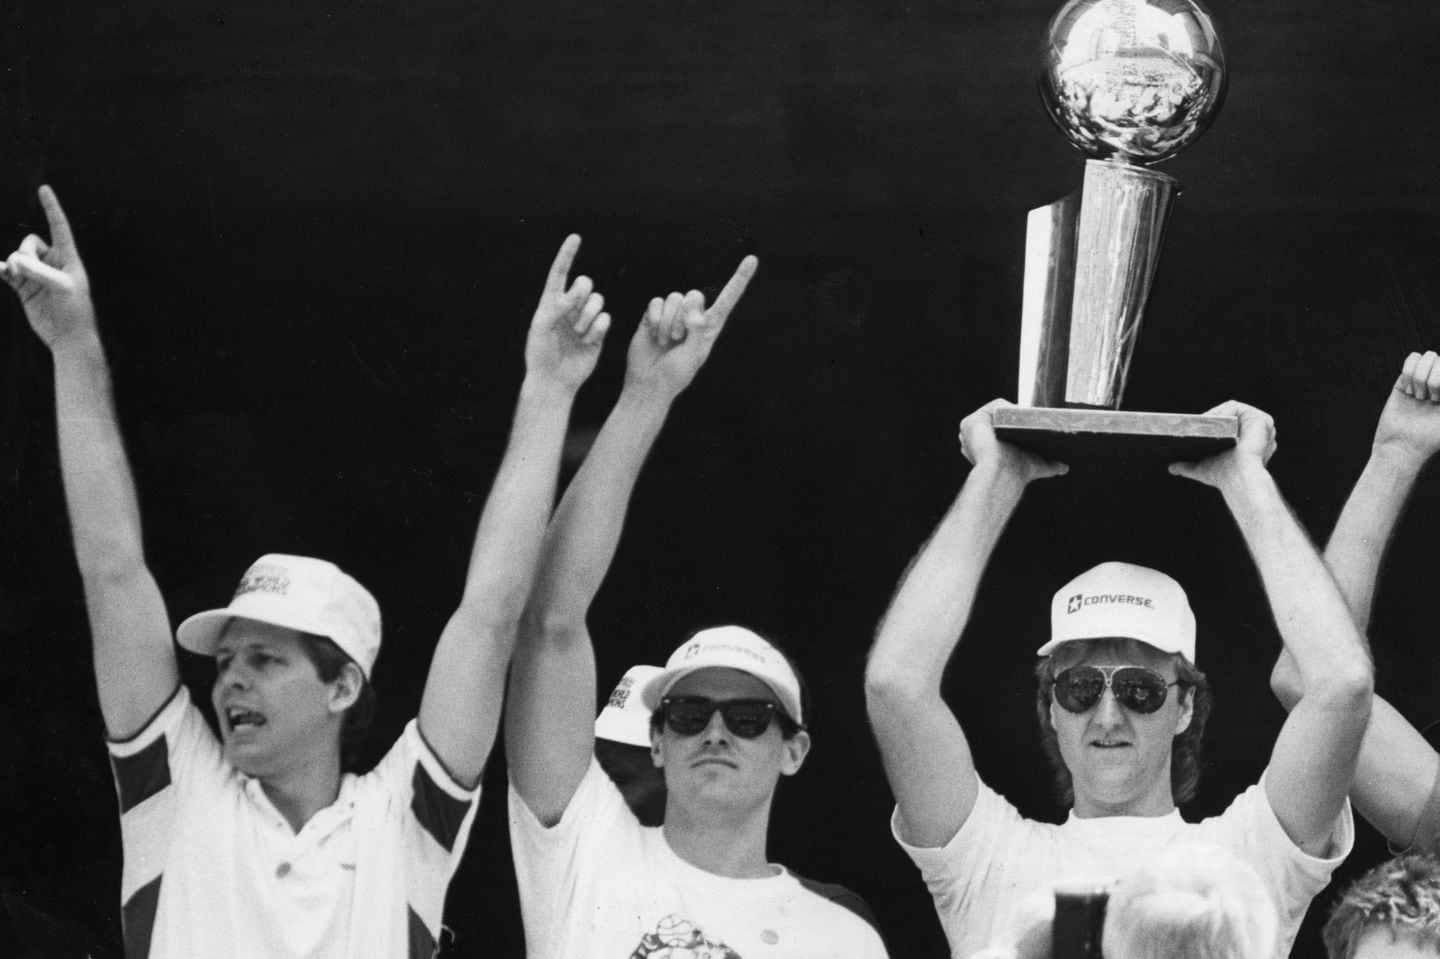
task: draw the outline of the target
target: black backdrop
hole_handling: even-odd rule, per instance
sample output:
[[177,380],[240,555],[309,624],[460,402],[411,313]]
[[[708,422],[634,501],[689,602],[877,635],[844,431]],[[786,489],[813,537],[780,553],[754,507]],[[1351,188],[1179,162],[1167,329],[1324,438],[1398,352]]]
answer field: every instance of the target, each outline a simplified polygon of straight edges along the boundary
[[[964,478],[955,423],[989,397],[1013,394],[1025,211],[1078,185],[1081,162],[1049,124],[1035,94],[1033,56],[1053,4],[1036,0],[891,3],[518,2],[12,0],[0,17],[0,244],[42,224],[32,190],[50,181],[65,200],[92,275],[146,517],[148,552],[176,619],[225,600],[237,574],[261,551],[299,551],[334,558],[377,592],[387,617],[378,740],[386,744],[415,710],[432,644],[459,594],[469,541],[509,424],[524,327],[554,246],[572,229],[586,236],[579,267],[596,279],[617,317],[610,346],[575,415],[577,454],[619,390],[624,342],[649,295],[720,284],[744,252],[760,256],[761,270],[705,371],[676,410],[641,483],[621,551],[592,616],[604,683],[635,661],[659,662],[689,628],[733,620],[775,633],[796,650],[816,691],[815,749],[803,775],[782,787],[772,831],[772,857],[862,892],[882,915],[898,956],[945,954],[927,893],[887,833],[888,793],[862,714],[862,658],[895,581]],[[1406,350],[1438,344],[1435,42],[1440,12],[1429,0],[1216,2],[1232,73],[1228,101],[1212,130],[1166,169],[1184,182],[1134,365],[1128,407],[1195,411],[1234,395],[1272,411],[1282,438],[1272,468],[1305,524],[1323,539],[1365,458],[1376,412]],[[47,358],[12,301],[0,326],[0,770],[0,954],[26,955],[19,937],[116,950],[119,836],[57,472]],[[1265,684],[1278,639],[1239,537],[1215,493],[1163,474],[1130,478],[1093,472],[1035,486],[1003,539],[947,685],[986,778],[1032,815],[1056,817],[1033,725],[1029,671],[1052,591],[1077,571],[1108,557],[1156,565],[1187,583],[1202,627],[1199,660],[1218,688],[1206,779],[1189,815],[1212,814],[1259,774],[1282,717]],[[1372,633],[1383,689],[1421,726],[1440,714],[1428,596],[1440,582],[1426,536],[1440,518],[1440,487],[1424,479],[1386,570]],[[522,954],[505,831],[499,758],[448,912],[459,956]],[[1384,853],[1365,827],[1346,877]],[[205,663],[186,658],[187,679],[206,684]]]

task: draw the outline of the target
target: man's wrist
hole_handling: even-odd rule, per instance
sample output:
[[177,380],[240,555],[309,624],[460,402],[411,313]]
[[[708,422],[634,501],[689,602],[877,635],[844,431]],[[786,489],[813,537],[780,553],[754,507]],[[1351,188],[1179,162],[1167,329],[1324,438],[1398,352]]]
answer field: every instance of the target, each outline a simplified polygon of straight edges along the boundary
[[1371,465],[1383,471],[1397,475],[1413,475],[1419,472],[1434,452],[1424,450],[1409,442],[1398,439],[1378,440],[1372,447],[1371,458]]
[[1247,498],[1259,493],[1277,490],[1272,476],[1264,463],[1257,457],[1237,458],[1232,467],[1224,471],[1216,484],[1223,496],[1232,503],[1241,498]]
[[548,403],[572,404],[580,384],[571,384],[553,375],[536,371],[527,371],[521,387],[520,396],[521,402],[530,401]]
[[1003,496],[1015,501],[1019,500],[1030,480],[1023,470],[1010,460],[1004,451],[982,459],[974,465],[966,482],[982,491],[988,496]]
[[74,328],[56,337],[48,346],[55,359],[104,359],[103,349],[92,314],[86,322],[77,324]]
[[627,404],[637,409],[649,408],[667,411],[681,391],[672,389],[658,382],[633,380],[626,378],[618,402]]

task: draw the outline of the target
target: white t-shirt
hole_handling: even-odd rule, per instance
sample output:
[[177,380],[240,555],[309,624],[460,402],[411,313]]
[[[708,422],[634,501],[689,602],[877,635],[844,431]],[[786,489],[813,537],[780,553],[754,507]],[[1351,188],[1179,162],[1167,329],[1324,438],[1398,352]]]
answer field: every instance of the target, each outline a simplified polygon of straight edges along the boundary
[[1332,871],[1350,851],[1354,837],[1353,820],[1348,801],[1332,833],[1329,858],[1310,857],[1290,840],[1268,803],[1262,782],[1245,791],[1221,814],[1194,824],[1183,821],[1177,809],[1166,816],[1078,818],[1073,814],[1061,826],[1024,819],[1010,803],[981,782],[973,811],[953,838],[941,849],[908,846],[901,837],[899,808],[892,817],[892,832],[919,868],[931,893],[954,958],[963,959],[984,947],[1009,939],[1026,897],[1068,875],[1121,878],[1143,860],[1149,851],[1177,841],[1210,843],[1230,851],[1257,871],[1270,888],[1280,919],[1275,957],[1286,958],[1311,899],[1327,885]]
[[295,832],[255,781],[225,762],[221,746],[182,686],[142,731],[129,741],[108,743],[120,804],[123,848],[122,915],[127,957],[158,959],[349,959],[353,957],[432,957],[437,947],[446,888],[465,846],[479,793],[454,784],[412,721],[382,761],[366,776],[344,775],[337,800]]
[[511,833],[528,953],[532,959],[871,959],[887,956],[878,932],[858,914],[811,891],[805,883],[779,865],[771,878],[737,879],[718,876],[687,863],[671,850],[660,827],[642,827],[602,768],[594,760],[558,824],[543,827],[512,787],[509,792]]

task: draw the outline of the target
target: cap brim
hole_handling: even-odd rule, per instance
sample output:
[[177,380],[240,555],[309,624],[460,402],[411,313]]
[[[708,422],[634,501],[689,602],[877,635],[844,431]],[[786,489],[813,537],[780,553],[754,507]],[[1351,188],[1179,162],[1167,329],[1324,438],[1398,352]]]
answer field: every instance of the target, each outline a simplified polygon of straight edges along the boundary
[[323,628],[297,617],[271,616],[264,617],[238,613],[227,607],[194,614],[182,622],[176,632],[176,640],[182,648],[203,655],[213,657],[220,638],[228,622],[232,619],[242,619],[295,630],[313,635],[327,635]]
[[1119,635],[1111,633],[1107,633],[1103,635],[1066,637],[1057,639],[1053,638],[1039,648],[1036,652],[1036,657],[1044,657],[1050,655],[1061,646],[1069,643],[1104,640],[1132,640],[1149,646],[1163,653],[1185,655],[1185,651],[1179,648],[1173,643],[1160,643],[1149,637],[1136,635]]
[[641,723],[636,722],[635,718],[618,715],[614,711],[608,709],[602,711],[597,717],[594,727],[595,738],[626,745],[645,748],[650,746],[648,721]]
[[192,652],[213,657],[220,636],[226,624],[235,615],[227,609],[219,609],[205,611],[191,616],[182,622],[176,632],[177,643],[183,648]]
[[643,705],[652,712],[660,706],[660,701],[674,683],[694,669],[687,668],[665,670],[653,677],[644,684],[641,691],[641,697]]
[[644,706],[652,712],[659,707],[662,699],[676,683],[690,674],[708,668],[734,669],[752,676],[764,683],[791,718],[798,723],[801,711],[799,702],[784,690],[779,688],[767,678],[750,670],[728,664],[711,663],[664,670],[645,684],[641,693]]

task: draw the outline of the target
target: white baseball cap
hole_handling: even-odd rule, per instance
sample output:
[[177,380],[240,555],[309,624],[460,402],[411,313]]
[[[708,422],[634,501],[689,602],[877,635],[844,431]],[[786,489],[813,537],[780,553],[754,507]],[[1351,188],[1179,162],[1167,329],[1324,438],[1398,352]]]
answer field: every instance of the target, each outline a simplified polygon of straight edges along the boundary
[[1096,566],[1072,580],[1055,594],[1051,608],[1051,639],[1037,651],[1037,656],[1047,656],[1063,643],[1081,640],[1112,638],[1132,638],[1167,653],[1181,653],[1191,664],[1195,663],[1196,621],[1183,588],[1171,577],[1154,569],[1122,562],[1107,562]]
[[667,661],[665,669],[645,684],[642,694],[645,707],[652,711],[658,708],[661,700],[680,679],[700,669],[719,667],[736,669],[751,674],[768,685],[783,709],[797,724],[804,725],[799,680],[785,656],[770,643],[752,631],[739,626],[729,625],[702,630],[674,651]]
[[266,554],[249,567],[243,576],[228,606],[195,614],[182,622],[177,631],[177,639],[182,648],[213,657],[222,631],[231,618],[245,618],[328,638],[357,663],[368,681],[382,640],[379,604],[364,587],[329,561],[283,554]]
[[648,748],[650,744],[650,728],[651,710],[646,708],[637,692],[649,680],[663,671],[661,667],[650,665],[636,665],[628,669],[610,695],[595,721],[595,737],[624,744]]

